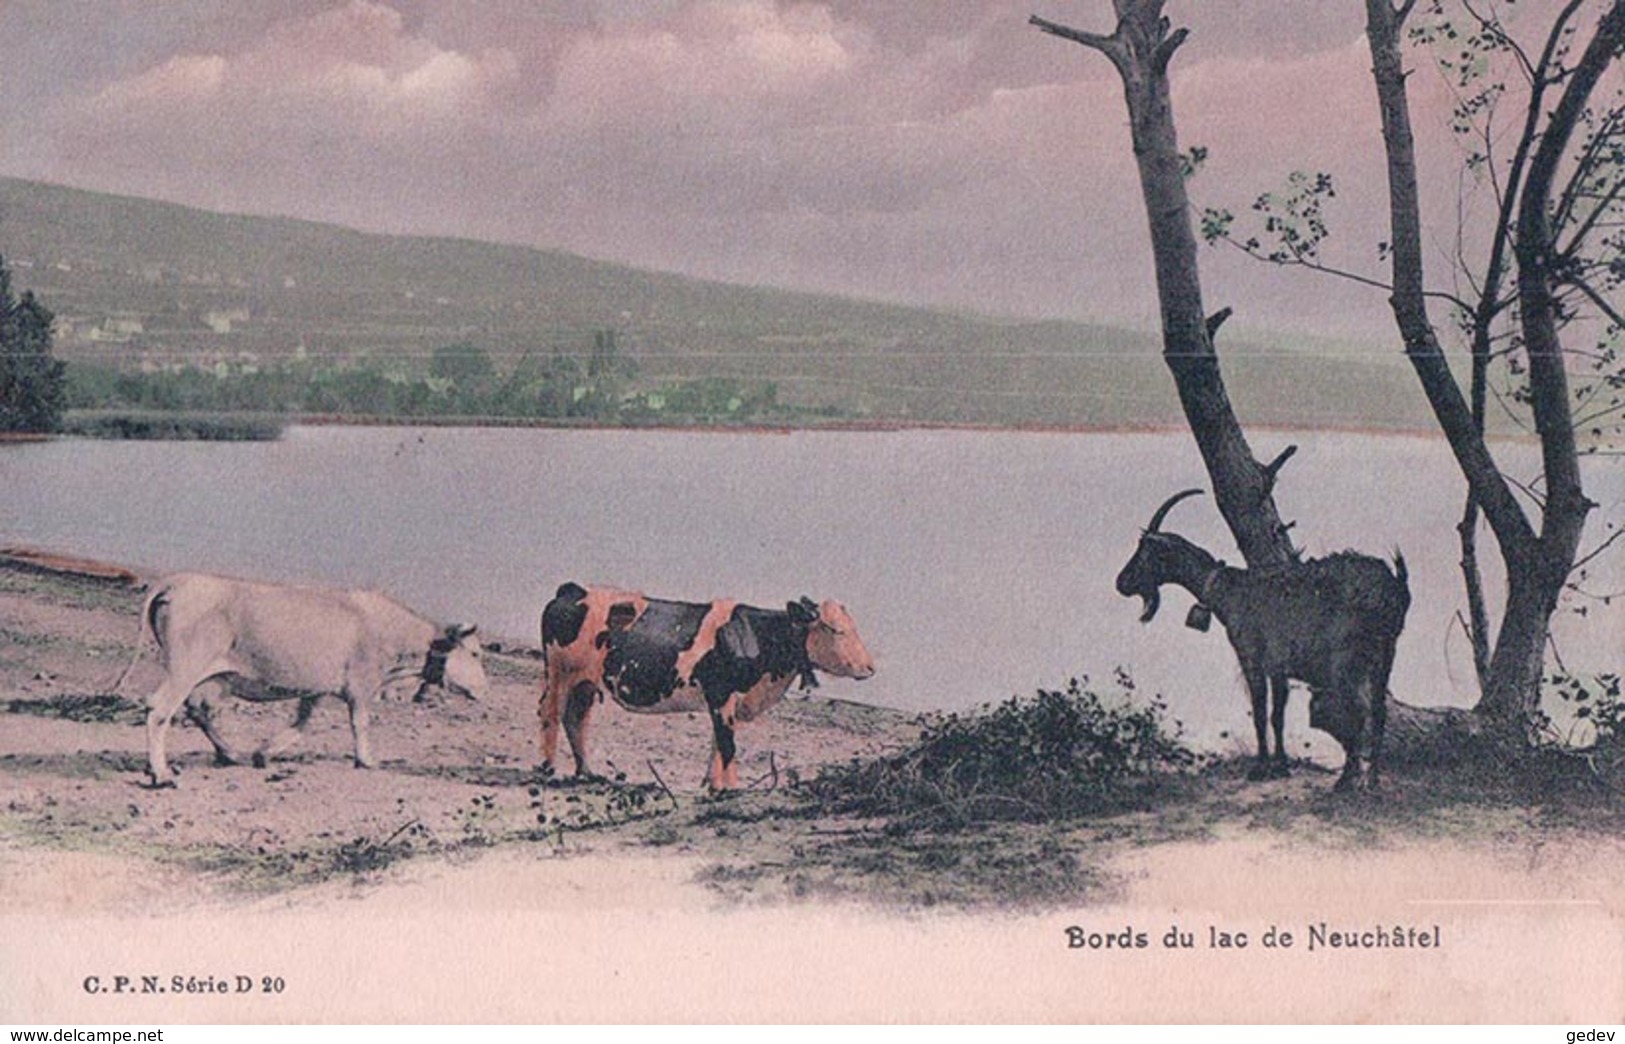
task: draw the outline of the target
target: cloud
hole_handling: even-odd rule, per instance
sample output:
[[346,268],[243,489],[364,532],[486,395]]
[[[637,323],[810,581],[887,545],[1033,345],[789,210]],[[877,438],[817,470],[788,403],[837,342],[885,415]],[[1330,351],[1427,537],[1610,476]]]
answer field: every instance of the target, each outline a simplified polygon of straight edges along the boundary
[[[32,96],[49,99],[44,127],[0,120],[0,171],[224,209],[289,214],[377,229],[525,241],[702,276],[796,285],[997,311],[1149,319],[1156,315],[1145,232],[1119,84],[1105,59],[1028,27],[1028,0],[943,5],[914,0],[557,0],[497,0],[451,5],[425,0],[272,0],[248,6],[177,0],[160,20],[134,17],[121,0],[82,0],[106,9],[90,42],[42,0],[17,0],[23,7],[0,7],[0,31],[28,27]],[[1184,141],[1211,147],[1213,160],[1193,187],[1204,202],[1240,207],[1299,165],[1345,174],[1339,243],[1366,249],[1379,216],[1376,115],[1357,18],[1340,9],[1278,27],[1275,0],[1234,0],[1221,18],[1206,5],[1186,5],[1194,33],[1176,61],[1175,99]],[[1305,290],[1289,275],[1261,273],[1205,253],[1218,292],[1247,299],[1246,315],[1294,320]],[[59,69],[46,59],[57,50],[78,55]]]
[[518,74],[512,56],[497,48],[474,54],[444,50],[406,31],[401,14],[372,0],[354,1],[304,20],[278,23],[255,47],[234,54],[180,55],[138,75],[109,84],[78,108],[75,130],[84,137],[102,135],[113,144],[131,128],[163,135],[184,147],[190,129],[201,124],[220,130],[230,128],[237,146],[249,152],[255,142],[275,142],[288,132],[327,133],[366,140],[384,138],[424,126],[438,130],[454,119],[476,119]]

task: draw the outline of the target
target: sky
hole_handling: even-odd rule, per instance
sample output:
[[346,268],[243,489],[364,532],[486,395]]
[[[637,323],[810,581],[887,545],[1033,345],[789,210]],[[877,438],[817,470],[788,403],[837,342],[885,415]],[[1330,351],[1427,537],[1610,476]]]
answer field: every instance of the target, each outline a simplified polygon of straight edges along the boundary
[[[1146,231],[1117,76],[1102,56],[1029,27],[1030,14],[1101,32],[1110,30],[1107,0],[825,0],[460,0],[0,0],[0,174],[158,199],[222,211],[304,217],[372,231],[456,236],[521,243],[729,282],[826,291],[1002,315],[1154,325],[1156,309]],[[1169,14],[1192,34],[1174,61],[1175,110],[1183,145],[1205,145],[1211,158],[1190,187],[1196,203],[1240,210],[1302,168],[1334,173],[1333,259],[1375,276],[1386,217],[1379,127],[1359,0],[1171,0]],[[1237,326],[1305,335],[1393,340],[1384,294],[1301,272],[1282,272],[1220,248],[1202,252],[1208,310],[1234,306]],[[1445,125],[1448,95],[1429,65],[1413,81],[1436,268],[1443,270],[1457,209],[1460,157]]]

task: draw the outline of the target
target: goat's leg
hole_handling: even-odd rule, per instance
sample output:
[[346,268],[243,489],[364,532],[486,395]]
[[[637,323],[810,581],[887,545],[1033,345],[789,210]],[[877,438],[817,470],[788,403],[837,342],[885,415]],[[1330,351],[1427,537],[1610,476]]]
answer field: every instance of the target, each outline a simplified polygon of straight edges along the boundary
[[1288,757],[1284,744],[1284,723],[1290,688],[1289,678],[1284,674],[1277,674],[1270,677],[1270,685],[1272,702],[1270,719],[1275,745],[1275,754],[1270,766],[1269,775],[1273,778],[1286,778],[1289,774]]
[[1375,790],[1378,784],[1379,766],[1385,734],[1388,710],[1389,685],[1394,657],[1394,646],[1390,643],[1379,651],[1371,681],[1371,713],[1372,727],[1371,744],[1368,754],[1368,787]]
[[1368,750],[1367,777],[1367,790],[1377,790],[1379,783],[1379,764],[1385,733],[1387,714],[1387,694],[1385,690],[1374,688],[1372,695],[1370,743]]
[[1268,738],[1268,721],[1267,716],[1268,680],[1263,668],[1243,662],[1243,675],[1250,693],[1257,752],[1255,764],[1249,771],[1247,778],[1251,781],[1260,781],[1270,777]]
[[1340,678],[1337,695],[1347,708],[1351,719],[1342,730],[1342,735],[1337,736],[1345,751],[1345,763],[1334,790],[1340,792],[1364,789],[1365,781],[1362,765],[1362,751],[1369,749],[1369,733],[1373,726],[1370,701],[1370,678],[1361,678],[1357,671],[1350,670]]

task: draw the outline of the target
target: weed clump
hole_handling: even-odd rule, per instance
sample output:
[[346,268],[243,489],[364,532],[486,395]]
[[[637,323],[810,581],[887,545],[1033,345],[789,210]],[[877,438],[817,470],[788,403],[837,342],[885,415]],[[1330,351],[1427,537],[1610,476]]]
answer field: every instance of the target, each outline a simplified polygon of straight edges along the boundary
[[1603,788],[1617,792],[1625,789],[1625,697],[1622,693],[1622,677],[1616,673],[1581,675],[1559,672],[1545,678],[1547,692],[1555,694],[1568,711],[1572,723],[1567,733],[1560,733],[1549,716],[1542,714],[1537,720],[1542,748],[1579,759]]
[[145,708],[143,704],[112,694],[70,694],[48,699],[13,699],[0,704],[0,708],[7,713],[20,714],[82,722],[135,724],[145,720]]
[[926,719],[918,743],[899,754],[824,770],[808,786],[818,800],[836,812],[888,818],[890,829],[960,827],[993,821],[1052,822],[1128,808],[1142,802],[1162,778],[1194,766],[1198,756],[1181,742],[1181,723],[1169,723],[1160,697],[1144,705],[1132,702],[1133,680],[1119,670],[1117,698],[1106,700],[1088,687],[1088,679],[1071,678],[1063,690],[1039,690],[1035,697],[1016,697],[967,715],[949,714]]

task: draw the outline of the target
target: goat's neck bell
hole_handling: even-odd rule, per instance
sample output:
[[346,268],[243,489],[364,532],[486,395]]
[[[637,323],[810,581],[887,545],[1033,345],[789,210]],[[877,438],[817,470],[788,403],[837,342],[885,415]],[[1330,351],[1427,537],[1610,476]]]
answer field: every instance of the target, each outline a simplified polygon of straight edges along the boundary
[[1188,628],[1201,632],[1207,632],[1211,624],[1212,612],[1205,604],[1197,603],[1192,606],[1188,612],[1185,623]]

